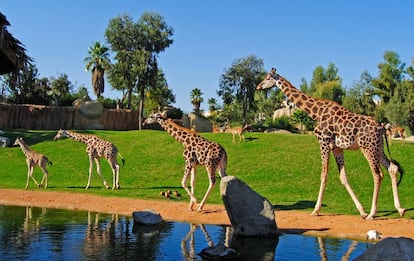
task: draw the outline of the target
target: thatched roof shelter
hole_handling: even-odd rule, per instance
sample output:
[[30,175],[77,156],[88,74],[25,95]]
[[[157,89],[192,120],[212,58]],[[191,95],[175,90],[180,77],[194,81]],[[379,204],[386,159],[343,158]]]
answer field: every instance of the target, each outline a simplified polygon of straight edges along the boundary
[[27,56],[25,52],[26,50],[23,44],[10,33],[7,28],[10,24],[6,17],[0,12],[0,75],[3,74],[12,72],[24,68],[34,60],[31,57]]

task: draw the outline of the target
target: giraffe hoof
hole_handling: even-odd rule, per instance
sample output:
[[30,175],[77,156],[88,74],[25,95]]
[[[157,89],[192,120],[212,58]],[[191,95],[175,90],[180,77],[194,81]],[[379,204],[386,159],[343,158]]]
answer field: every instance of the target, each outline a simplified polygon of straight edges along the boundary
[[406,209],[404,208],[402,209],[400,209],[398,210],[400,217],[403,217],[405,213]]
[[319,212],[317,211],[313,211],[311,214],[311,216],[320,216]]
[[374,216],[369,215],[365,217],[365,220],[370,220],[370,221],[374,220]]

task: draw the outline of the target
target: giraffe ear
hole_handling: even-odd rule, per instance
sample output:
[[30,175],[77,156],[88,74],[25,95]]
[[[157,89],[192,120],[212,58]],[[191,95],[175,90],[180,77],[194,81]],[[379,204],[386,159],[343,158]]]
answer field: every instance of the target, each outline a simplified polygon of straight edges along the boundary
[[167,118],[167,111],[164,111],[160,113],[160,116],[163,118]]

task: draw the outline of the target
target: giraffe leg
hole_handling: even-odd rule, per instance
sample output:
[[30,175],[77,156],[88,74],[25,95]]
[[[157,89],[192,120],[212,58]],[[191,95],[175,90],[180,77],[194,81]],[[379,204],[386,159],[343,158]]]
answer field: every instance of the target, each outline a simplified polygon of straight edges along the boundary
[[363,150],[363,152],[366,158],[367,159],[372,172],[374,182],[374,186],[372,202],[371,209],[369,215],[364,219],[369,220],[373,220],[376,214],[378,197],[381,183],[383,179],[383,173],[380,167],[380,163],[372,154],[367,151]]
[[27,189],[29,185],[30,175],[30,167],[31,169],[29,162],[28,164],[28,168],[27,179],[25,187],[25,189]]
[[[201,211],[204,206],[205,203],[209,195],[213,189],[215,185],[215,177],[214,179],[210,179],[209,186],[201,202],[198,207],[197,211]],[[213,175],[215,174],[214,172]]]
[[[195,166],[194,166],[191,164],[187,163],[185,167],[185,172],[182,181],[182,186],[187,193],[190,197],[190,199],[189,210],[193,210],[193,204],[198,202],[194,195],[194,189],[195,191],[194,184],[195,186],[194,182],[196,173],[195,172]],[[191,177],[191,191],[188,189],[187,184],[187,180],[190,173]]]
[[344,159],[343,150],[336,147],[333,151],[339,172],[342,185],[344,185],[346,189],[351,197],[362,218],[365,218],[367,215],[362,206],[356,195],[352,189],[348,181],[346,173]]
[[398,191],[397,174],[400,171],[398,166],[394,162],[390,162],[386,157],[387,156],[383,155],[381,162],[387,169],[391,178],[393,194],[394,201],[394,205],[401,217],[404,216],[406,209],[401,207],[401,205],[399,199]]
[[111,166],[112,171],[113,175],[113,183],[112,190],[118,189],[120,188],[119,183],[119,171],[120,167],[116,160],[111,160],[113,161],[108,161]]
[[232,143],[235,143],[235,133],[232,133],[233,137],[232,135]]
[[41,181],[40,186],[43,186],[44,184],[44,188],[47,188],[48,186],[48,172],[46,168],[44,167],[40,168],[42,169],[44,175],[43,176]]
[[321,157],[322,161],[321,180],[320,187],[318,195],[318,198],[313,211],[311,214],[313,216],[318,216],[322,205],[322,202],[326,185],[328,172],[329,162],[329,155],[330,151],[329,147],[324,146],[323,148],[321,145]]
[[91,180],[92,173],[93,167],[93,159],[94,158],[90,157],[90,164],[89,168],[88,181],[86,186],[85,189],[86,191],[89,188]]
[[37,181],[33,175],[34,167],[34,165],[30,165],[30,176],[38,188],[39,186],[40,188],[40,185]]
[[120,189],[119,180],[119,172],[120,168],[119,164],[116,164],[115,167],[115,173],[116,175],[114,180],[115,184],[114,182],[115,186],[115,189]]
[[103,175],[101,170],[99,158],[95,158],[95,161],[98,175],[100,176],[106,189],[108,189],[111,187],[109,186],[108,186],[106,181]]

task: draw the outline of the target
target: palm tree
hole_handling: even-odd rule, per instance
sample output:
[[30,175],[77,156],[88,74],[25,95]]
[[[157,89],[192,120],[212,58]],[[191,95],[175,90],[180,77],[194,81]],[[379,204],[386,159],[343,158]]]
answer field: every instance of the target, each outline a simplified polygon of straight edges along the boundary
[[34,60],[26,54],[26,50],[23,44],[10,33],[7,28],[10,24],[6,17],[0,11],[0,75],[12,72],[12,73],[16,73],[17,70],[23,70],[29,67]]
[[192,90],[190,94],[191,103],[193,104],[194,108],[194,112],[199,114],[200,112],[200,106],[203,101],[202,94],[203,96],[203,94],[200,89],[196,88]]
[[218,107],[218,103],[216,99],[214,98],[210,98],[209,100],[208,98],[208,103],[210,112],[216,111]]
[[88,55],[84,60],[86,64],[85,71],[91,71],[92,75],[92,84],[94,92],[99,99],[104,91],[104,76],[105,70],[109,68],[110,64],[109,52],[109,48],[103,44],[102,46],[100,42],[96,42],[89,48]]

